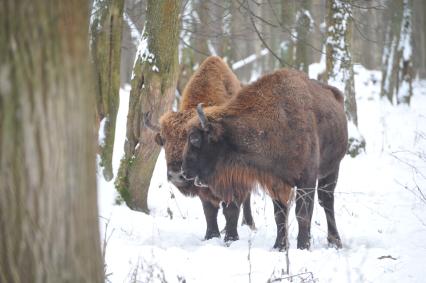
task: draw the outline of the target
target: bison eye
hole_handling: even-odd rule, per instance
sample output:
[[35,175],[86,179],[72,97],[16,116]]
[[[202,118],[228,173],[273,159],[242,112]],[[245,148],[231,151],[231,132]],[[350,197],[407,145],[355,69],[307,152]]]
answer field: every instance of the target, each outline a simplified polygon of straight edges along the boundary
[[158,132],[155,136],[155,141],[159,146],[163,146],[164,144],[164,140]]
[[189,141],[194,147],[199,148],[201,147],[201,137],[200,133],[196,132],[192,132],[194,133],[191,133],[189,137]]

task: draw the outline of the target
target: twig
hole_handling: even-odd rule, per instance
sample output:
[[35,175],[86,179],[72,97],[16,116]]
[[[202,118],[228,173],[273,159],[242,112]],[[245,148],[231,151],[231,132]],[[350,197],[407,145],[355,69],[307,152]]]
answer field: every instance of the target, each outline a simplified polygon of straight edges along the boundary
[[247,257],[249,265],[249,274],[248,272],[249,283],[251,283],[252,282],[251,277],[252,271],[251,254],[251,248],[252,244],[251,231],[250,233],[250,237],[248,243],[249,244],[248,251],[248,257]]
[[253,27],[258,37],[262,43],[269,51],[280,63],[282,66],[285,65],[292,66],[283,60],[271,49],[262,36],[259,31],[255,23],[253,18],[253,14],[250,9],[248,2],[247,1],[247,5],[248,7],[250,20]]

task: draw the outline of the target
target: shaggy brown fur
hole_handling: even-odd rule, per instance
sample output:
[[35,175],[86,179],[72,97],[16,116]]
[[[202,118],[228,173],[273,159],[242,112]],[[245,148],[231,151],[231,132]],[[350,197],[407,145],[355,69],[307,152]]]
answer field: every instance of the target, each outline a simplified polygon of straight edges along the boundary
[[274,248],[287,249],[286,233],[282,232],[287,216],[286,206],[290,196],[292,187],[297,186],[296,211],[299,225],[298,248],[309,248],[310,228],[316,182],[317,178],[322,191],[318,191],[320,202],[326,210],[329,227],[329,241],[341,248],[341,243],[334,220],[333,193],[340,163],[346,151],[347,143],[347,124],[343,106],[343,96],[337,89],[314,80],[310,80],[304,73],[289,69],[283,69],[265,76],[244,88],[226,104],[205,108],[206,124],[204,128],[200,122],[201,116],[192,118],[187,124],[188,138],[183,157],[183,169],[187,179],[195,178],[215,189],[223,200],[238,199],[259,182],[275,201],[274,206],[276,213],[280,214],[277,220],[278,235]]
[[184,111],[197,108],[196,107],[199,103],[203,103],[206,106],[220,105],[226,102],[241,89],[241,85],[238,79],[221,58],[215,56],[211,56],[204,61],[193,75],[189,81],[183,92],[180,107],[180,111]]
[[[221,200],[215,192],[208,187],[204,188],[196,187],[193,181],[189,181],[184,179],[181,174],[182,156],[183,150],[187,139],[185,127],[186,122],[196,115],[195,108],[200,102],[207,106],[212,105],[219,105],[226,102],[241,89],[240,83],[236,76],[220,58],[212,56],[205,60],[191,78],[183,92],[180,108],[180,112],[169,112],[163,115],[160,119],[160,123],[161,129],[159,134],[156,138],[157,142],[164,147],[167,164],[168,176],[169,180],[186,196],[199,196],[203,202],[210,202],[213,207],[218,208]],[[244,208],[244,218],[248,225],[253,226],[253,222],[251,214],[249,193],[247,193],[239,199],[242,201],[238,203],[238,213],[239,211],[239,206],[245,199]],[[236,230],[231,232],[226,231],[225,240],[237,239],[238,237]],[[237,219],[231,219],[231,221],[236,223],[239,215],[233,215],[229,217],[237,217]],[[206,234],[206,238],[210,238],[209,231]],[[205,211],[207,223],[208,221],[207,217],[208,212]],[[207,204],[202,203],[205,209]]]
[[[160,137],[158,138],[163,147],[164,147],[168,170],[177,173],[181,171],[182,159],[182,154],[187,138],[185,125],[191,118],[196,116],[195,107],[200,103],[207,105],[219,105],[226,102],[241,89],[240,83],[235,75],[223,61],[220,57],[210,56],[200,66],[191,78],[184,90],[183,93],[179,112],[166,112],[160,119]],[[199,187],[194,186],[192,181],[180,180],[176,180],[174,185],[184,194],[190,196],[198,195]],[[212,203],[217,204],[221,200],[209,193],[212,197]]]

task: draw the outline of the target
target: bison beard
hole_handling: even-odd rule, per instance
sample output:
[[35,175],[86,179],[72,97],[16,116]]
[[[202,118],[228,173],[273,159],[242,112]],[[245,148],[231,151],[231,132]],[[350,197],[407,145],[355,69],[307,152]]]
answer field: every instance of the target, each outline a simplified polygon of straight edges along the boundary
[[[194,181],[188,181],[183,178],[181,173],[182,155],[186,139],[185,125],[191,118],[196,116],[195,107],[200,103],[207,105],[220,105],[227,101],[241,89],[241,84],[235,75],[223,61],[222,59],[213,56],[207,58],[201,65],[193,75],[184,90],[182,96],[181,104],[179,112],[169,112],[163,115],[160,120],[160,129],[156,126],[151,124],[149,120],[149,115],[145,115],[145,125],[156,131],[160,130],[156,137],[156,142],[160,145],[164,147],[167,164],[167,170],[168,180],[172,182],[178,189],[182,193],[187,196],[198,196],[202,203],[207,225],[205,239],[209,239],[215,237],[220,237],[217,221],[217,216],[220,203],[223,200],[215,194],[213,189],[206,187],[201,188],[194,185]],[[241,203],[243,202],[243,224],[247,224],[254,229],[254,224],[251,212],[250,201],[250,195],[248,192],[234,203],[223,206],[223,212],[226,220],[225,233],[225,241],[233,241],[238,239],[237,226]],[[195,181],[198,186],[203,186],[196,179]]]
[[342,94],[335,88],[310,79],[302,72],[289,69],[283,69],[265,76],[244,88],[226,104],[206,108],[205,112],[199,107],[198,116],[191,119],[187,125],[188,136],[183,155],[183,170],[186,177],[190,179],[195,178],[215,189],[213,193],[229,203],[252,190],[256,184],[260,184],[273,199],[277,233],[274,248],[281,250],[288,249],[286,225],[288,216],[288,204],[291,197],[292,188],[296,186],[296,214],[299,230],[296,247],[307,250],[310,246],[310,231],[316,183],[318,179],[318,198],[325,211],[328,228],[328,242],[338,248],[342,247],[334,216],[334,191],[338,175],[340,161],[344,157],[347,146],[347,123],[344,111]]

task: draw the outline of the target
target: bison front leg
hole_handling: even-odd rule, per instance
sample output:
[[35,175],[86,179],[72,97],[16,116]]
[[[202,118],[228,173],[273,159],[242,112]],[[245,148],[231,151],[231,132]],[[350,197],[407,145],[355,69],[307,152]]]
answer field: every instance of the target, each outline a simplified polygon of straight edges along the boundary
[[227,242],[235,241],[239,239],[237,228],[238,221],[240,209],[240,204],[234,203],[236,202],[232,202],[228,204],[223,203],[223,213],[225,217],[226,222],[225,231],[225,236],[224,241]]
[[214,205],[209,201],[208,200],[204,200],[200,198],[202,203],[203,208],[206,221],[207,225],[206,233],[204,239],[207,240],[217,237],[218,238],[220,238],[220,235],[217,222],[217,216],[219,207],[218,207]]
[[328,176],[319,180],[318,185],[318,197],[319,203],[324,209],[326,215],[328,230],[328,235],[327,239],[330,245],[338,248],[342,248],[341,240],[338,232],[336,223],[335,219],[334,206],[334,192],[338,177],[338,169]]
[[273,200],[274,209],[274,213],[277,229],[277,235],[275,243],[273,247],[274,249],[278,249],[280,251],[287,250],[288,248],[287,224],[288,218],[288,207],[280,201],[278,200]]
[[248,195],[244,202],[243,203],[243,214],[242,225],[246,225],[249,226],[251,230],[255,230],[255,224],[252,216],[251,205],[251,194],[248,194]]

